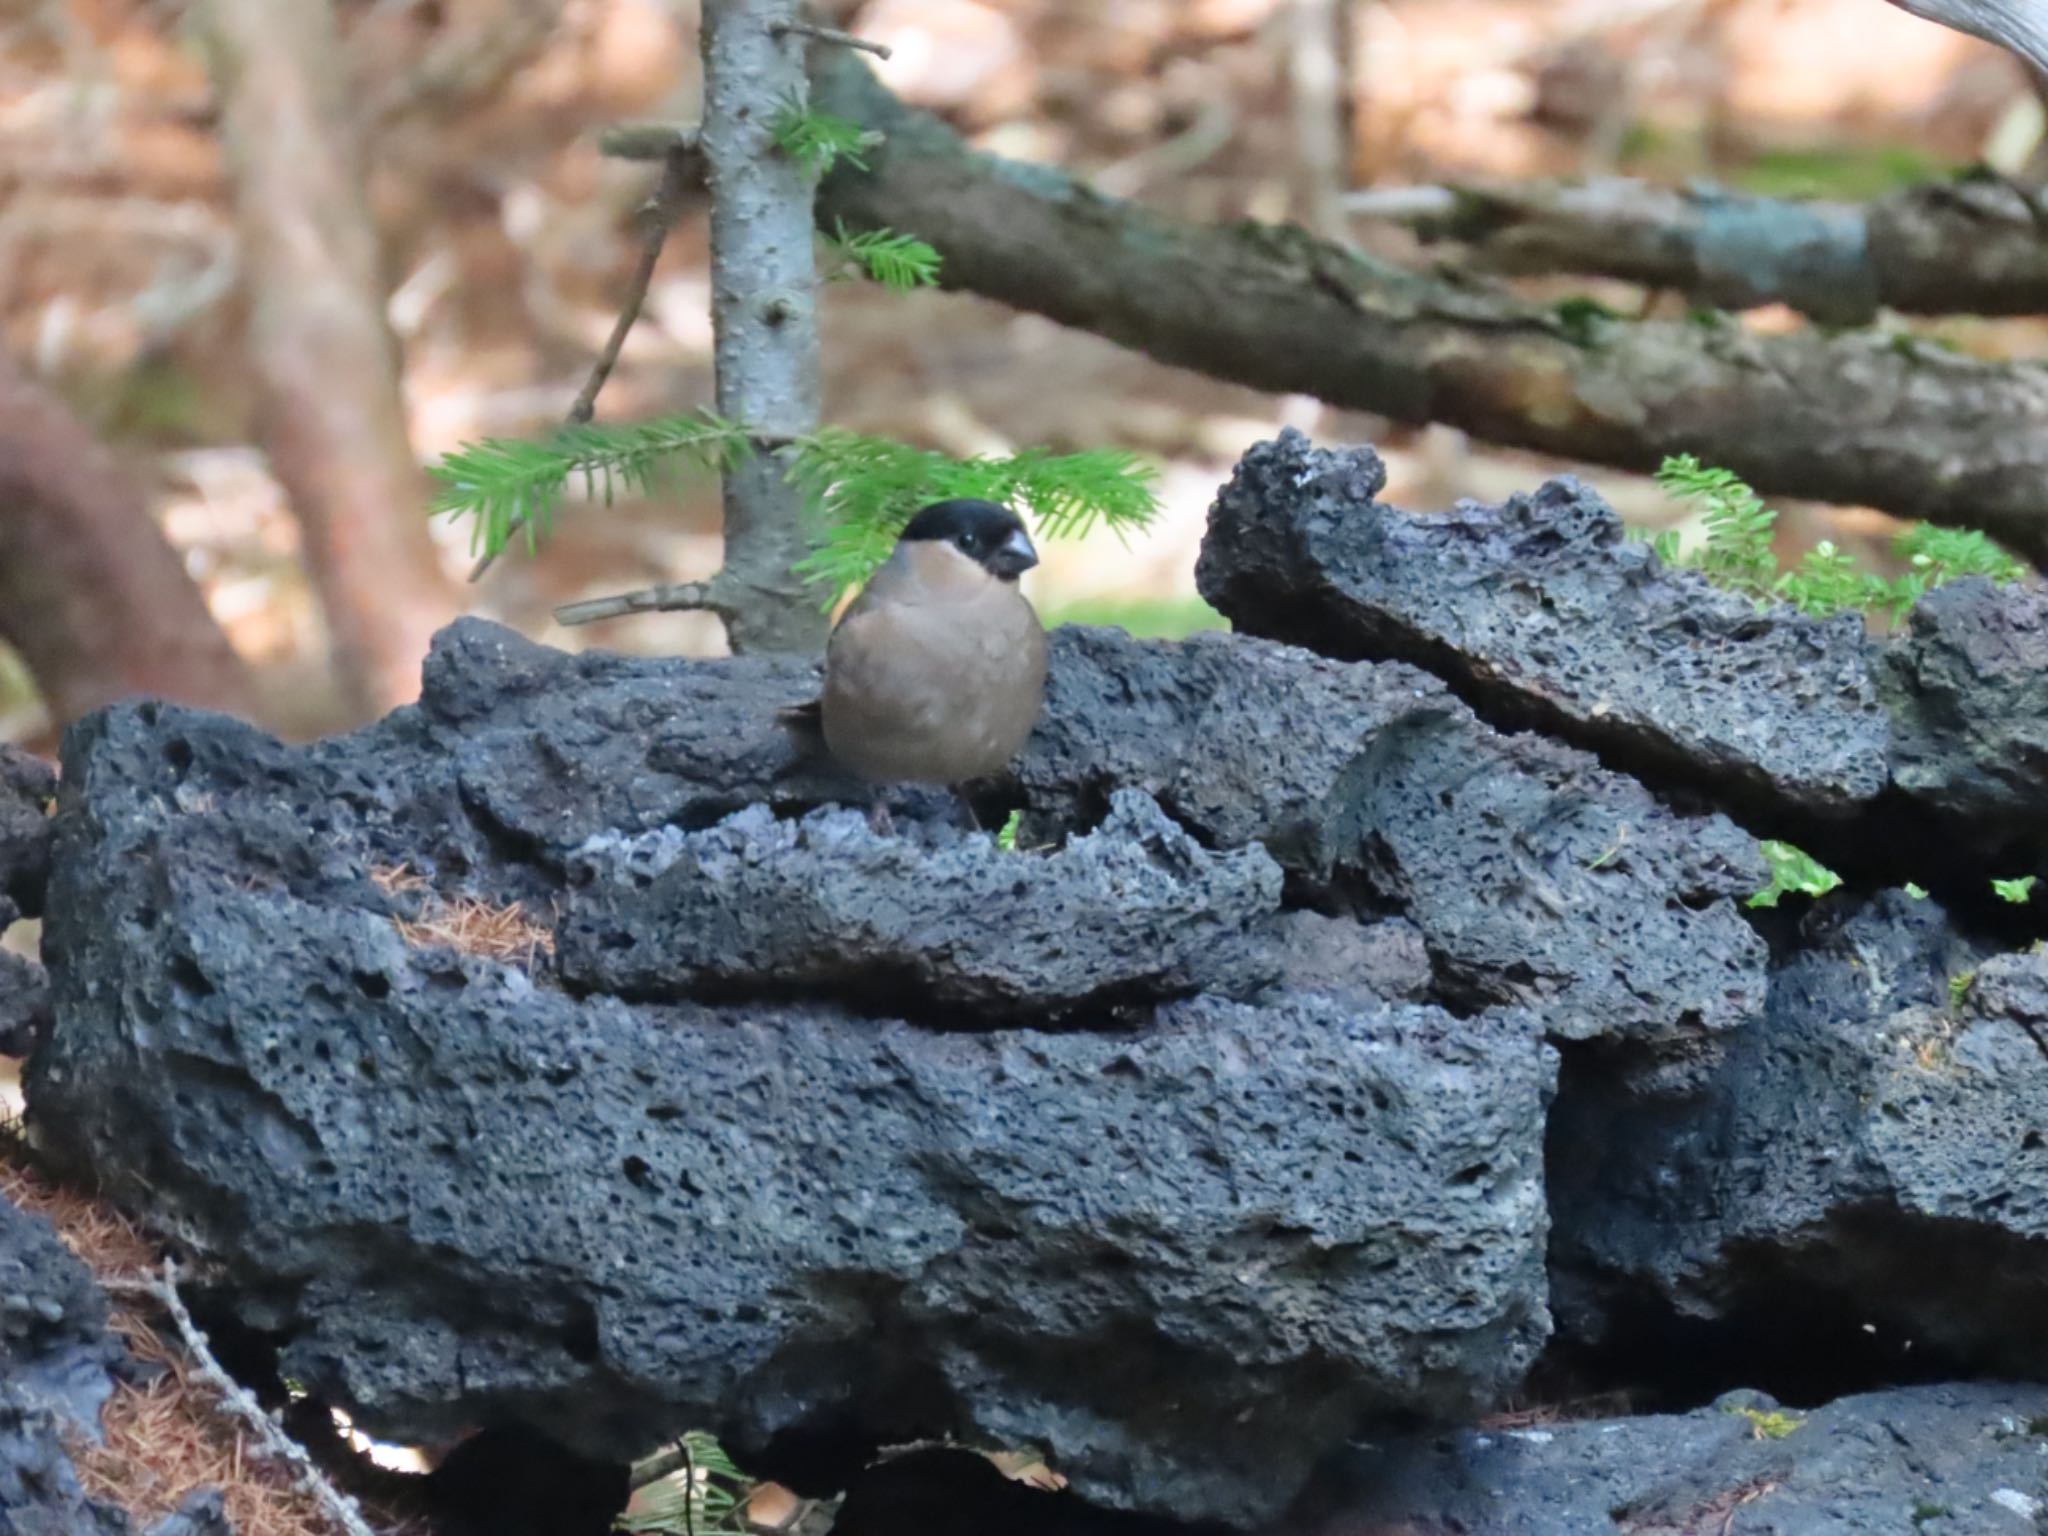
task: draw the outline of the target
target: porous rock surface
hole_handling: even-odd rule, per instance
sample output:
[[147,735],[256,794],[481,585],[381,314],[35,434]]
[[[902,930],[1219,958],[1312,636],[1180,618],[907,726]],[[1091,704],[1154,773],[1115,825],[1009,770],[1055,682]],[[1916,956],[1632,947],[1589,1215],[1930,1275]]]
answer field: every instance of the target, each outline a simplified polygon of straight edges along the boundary
[[1747,598],[1715,589],[1696,573],[1668,569],[1646,544],[1626,539],[1621,519],[1594,491],[1567,477],[1493,507],[1467,502],[1445,513],[1418,516],[1378,502],[1386,471],[1371,447],[1319,450],[1293,429],[1248,451],[1213,506],[1197,576],[1202,594],[1244,632],[1294,641],[1333,655],[1413,661],[1443,676],[1465,695],[1623,760],[1655,765],[1785,814],[1840,818],[1865,806],[1886,787],[1890,721],[1879,701],[1870,649],[1858,617],[1810,618],[1784,606],[1761,612]]
[[97,1418],[126,1352],[107,1330],[107,1301],[82,1263],[64,1248],[47,1222],[0,1197],[0,1531],[23,1536],[126,1536],[130,1526],[122,1512],[91,1500],[82,1489],[64,1444],[66,1434],[96,1434]]
[[47,978],[41,966],[7,950],[0,950],[0,1055],[22,1057],[28,1054],[38,1031],[47,1024],[49,1012]]
[[1925,1386],[1852,1396],[1808,1412],[1785,1409],[1761,1394],[1741,1392],[1685,1415],[1542,1423],[1377,1443],[1345,1453],[1314,1516],[1291,1526],[1302,1536],[1417,1536],[1456,1532],[1484,1536],[1689,1536],[1748,1531],[1783,1536],[1980,1536],[2035,1531],[2048,1499],[2048,1386],[1982,1384]]
[[595,838],[578,851],[576,875],[557,927],[557,966],[569,985],[628,997],[764,995],[809,990],[899,1008],[1054,1014],[1091,1001],[1128,1003],[1204,991],[1252,996],[1278,974],[1246,940],[1255,924],[1280,910],[1282,872],[1258,844],[1212,854],[1166,816],[1142,790],[1118,790],[1100,827],[1040,856],[993,857],[990,838],[879,836],[860,812],[834,807],[780,822],[766,805],[756,805],[698,833],[666,828],[622,840]]
[[1903,792],[1955,820],[1985,823],[2038,837],[2048,818],[2048,588],[2026,582],[2001,588],[1978,576],[1933,589],[1916,606],[1903,637],[1887,649],[1879,680],[1894,721],[1893,776]]
[[[1557,1322],[1564,1354],[1624,1359],[1679,1397],[1662,1344],[1681,1337],[1701,1377],[1813,1366],[1814,1402],[1867,1383],[2000,1370],[2047,1375],[2048,962],[2014,945],[2031,912],[1977,915],[1866,888],[1760,918],[1743,904],[1767,877],[1750,829],[1868,846],[1875,866],[1929,846],[1888,832],[1902,806],[1951,839],[1956,881],[1991,847],[2028,848],[2029,733],[2040,731],[2028,589],[1960,584],[1893,644],[1717,595],[1621,539],[1611,513],[1575,484],[1430,520],[1379,507],[1377,460],[1286,441],[1254,450],[1217,505],[1202,581],[1247,634],[1148,644],[1105,629],[1056,632],[1045,715],[1017,763],[974,796],[983,818],[1021,811],[1017,848],[898,805],[893,833],[870,824],[870,791],[808,754],[775,714],[816,692],[814,666],[757,656],[713,663],[564,655],[471,620],[439,637],[419,704],[352,736],[291,748],[222,718],[141,703],[100,711],[68,738],[44,933],[55,1022],[30,1063],[31,1121],[51,1151],[218,1259],[245,1320],[276,1338],[284,1369],[382,1435],[431,1439],[475,1422],[521,1425],[613,1462],[692,1425],[791,1473],[819,1446],[955,1436],[1043,1446],[1078,1489],[1126,1507],[1260,1525],[1332,1447],[1361,1438],[1440,1479],[1440,1513],[1375,1514],[1347,1529],[1594,1529],[1480,1522],[1513,1467],[1471,1438],[1389,1439],[1396,1423],[1467,1421],[1519,1384]],[[1644,1534],[1726,1516],[1712,1455],[1747,1419],[1694,1416],[1608,1427],[1563,1458]],[[1981,1403],[1926,1406],[1927,1461],[1978,1476]],[[1878,1531],[1876,1504],[1781,1530]],[[1561,1480],[1532,1496],[1530,1520],[1582,1506]],[[516,942],[464,948],[481,912]],[[1865,1409],[1840,1404],[1841,1440],[1860,1445]]]
[[1208,635],[1180,645],[1141,645],[1109,630],[1057,632],[1046,717],[1014,769],[1026,802],[1025,840],[1039,817],[1084,819],[1116,783],[1140,786],[1212,847],[1260,841],[1286,869],[1297,902],[1401,914],[1421,931],[1445,1000],[1460,1008],[1509,1003],[1538,1009],[1547,1030],[1565,1039],[1609,1035],[1666,1044],[1693,1042],[1759,1015],[1765,990],[1765,947],[1739,905],[1767,879],[1754,841],[1721,815],[1677,815],[1634,781],[1541,736],[1496,734],[1442,688],[1404,665],[1338,664],[1286,646]]
[[54,798],[56,783],[53,765],[20,749],[0,743],[0,932],[18,916],[38,916],[48,869],[48,853],[51,831],[47,812]]
[[1843,1353],[1885,1351],[1964,1369],[2048,1377],[2048,1143],[2048,956],[1992,955],[1955,934],[1936,905],[1892,891],[1811,914],[1797,949],[1774,975],[1767,1020],[1733,1039],[1715,1071],[1687,1098],[1644,1103],[1593,1063],[1573,1064],[1549,1133],[1555,1298],[1573,1334],[1596,1338],[1616,1316],[1648,1308],[1705,1323],[1781,1318],[1790,1332],[1833,1332]]
[[[444,637],[421,704],[353,737],[288,749],[228,720],[148,704],[110,708],[71,733],[46,936],[60,1025],[30,1064],[32,1119],[48,1145],[224,1262],[246,1320],[280,1338],[283,1368],[385,1435],[427,1438],[509,1414],[593,1456],[635,1456],[685,1425],[713,1424],[744,1449],[827,1420],[891,1438],[937,1433],[1047,1440],[1078,1487],[1171,1512],[1255,1519],[1356,1423],[1395,1413],[1456,1418],[1491,1400],[1524,1371],[1545,1338],[1541,1134],[1554,1060],[1536,1015],[1503,1007],[1466,1016],[1374,995],[1377,974],[1412,994],[1429,933],[1378,913],[1314,915],[1355,940],[1350,962],[1317,965],[1298,951],[1315,923],[1272,913],[1281,877],[1256,835],[1186,837],[1153,794],[1079,757],[1059,792],[1022,790],[1032,823],[1058,831],[1056,805],[1100,801],[1061,851],[1006,854],[981,835],[930,827],[902,831],[903,894],[933,858],[973,886],[991,870],[1055,900],[1100,877],[1154,885],[1201,948],[1224,952],[1231,928],[1261,959],[1238,998],[1147,980],[1108,1028],[1066,1025],[1066,970],[1097,988],[1120,949],[1038,960],[1043,999],[1016,982],[1003,1028],[939,986],[905,989],[917,1021],[849,1008],[826,969],[783,976],[776,1000],[697,999],[698,975],[640,976],[629,1001],[574,964],[592,848],[668,834],[700,852],[842,836],[857,859],[880,857],[866,819],[725,820],[755,797],[797,817],[833,793],[771,721],[815,676],[796,666],[568,658],[469,623]],[[563,963],[462,953],[434,921],[458,900],[562,904]],[[1010,930],[996,925],[926,979],[972,977]],[[1372,685],[1433,711],[1464,712],[1407,674]],[[1370,721],[1328,721],[1353,761],[1371,757]],[[1138,678],[1158,648],[1100,635],[1066,643],[1127,650]],[[1324,674],[1332,664],[1258,645],[1259,664]],[[1023,939],[1051,928],[1021,897],[1002,919]],[[1312,798],[1299,786],[1273,798],[1275,821]],[[1164,711],[1154,762],[1181,751]],[[855,952],[821,915],[820,951]],[[792,886],[787,911],[821,911]]]

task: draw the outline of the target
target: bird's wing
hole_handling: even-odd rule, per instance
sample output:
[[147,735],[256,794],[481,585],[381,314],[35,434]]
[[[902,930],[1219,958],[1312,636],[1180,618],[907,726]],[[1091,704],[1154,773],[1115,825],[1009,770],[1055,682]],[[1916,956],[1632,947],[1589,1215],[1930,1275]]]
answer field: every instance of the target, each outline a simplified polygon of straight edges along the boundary
[[[901,589],[906,579],[902,559],[893,556],[876,573],[843,612],[828,642],[827,655],[828,673],[833,650],[843,643],[848,634],[860,632],[859,621]],[[822,700],[820,696],[777,711],[777,720],[807,747],[823,747]]]

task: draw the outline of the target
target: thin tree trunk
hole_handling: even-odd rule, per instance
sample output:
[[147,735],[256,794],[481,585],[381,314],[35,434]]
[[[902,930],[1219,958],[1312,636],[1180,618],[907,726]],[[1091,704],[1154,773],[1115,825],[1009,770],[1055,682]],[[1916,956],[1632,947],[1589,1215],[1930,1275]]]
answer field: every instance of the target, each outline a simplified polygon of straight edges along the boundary
[[[818,344],[811,188],[805,170],[777,149],[772,128],[778,112],[807,98],[804,39],[783,29],[799,19],[799,0],[708,0],[702,27],[705,92],[701,140],[712,195],[711,250],[717,408],[726,419],[745,422],[767,446],[811,433],[819,423]],[[776,453],[760,452],[724,476],[724,566],[716,581],[734,650],[816,653],[826,636],[827,618],[791,567],[808,552],[801,500]]]
[[396,343],[387,326],[377,252],[346,97],[346,80],[329,0],[206,0],[197,14],[223,113],[250,314],[250,361],[261,383],[259,436],[304,532],[306,552],[346,683],[364,710],[390,708],[415,696],[429,638],[457,609],[426,524],[426,482],[408,439]]
[[826,180],[816,207],[822,227],[892,228],[924,238],[942,254],[941,281],[1100,334],[1164,361],[1271,391],[1303,394],[1410,423],[1445,422],[1486,440],[1627,468],[1654,469],[1667,454],[1690,452],[1742,475],[1764,493],[1866,504],[1906,517],[1986,531],[2038,563],[2048,556],[2048,367],[1981,362],[1877,334],[1757,336],[1730,322],[1631,323],[1580,305],[1544,306],[1489,289],[1403,271],[1290,228],[1190,226],[1099,194],[1056,171],[973,153],[943,124],[896,101],[856,58],[820,55],[813,90],[822,108],[886,133],[866,172],[844,167]]
[[23,657],[57,726],[122,697],[148,695],[247,716],[253,712],[253,695],[246,671],[152,518],[141,490],[66,407],[0,356],[0,635]]

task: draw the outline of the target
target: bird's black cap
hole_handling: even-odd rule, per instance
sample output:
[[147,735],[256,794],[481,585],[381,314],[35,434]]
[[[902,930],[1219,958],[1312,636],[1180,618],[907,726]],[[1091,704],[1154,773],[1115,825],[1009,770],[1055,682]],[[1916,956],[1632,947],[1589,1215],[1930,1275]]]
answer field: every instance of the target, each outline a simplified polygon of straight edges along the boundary
[[1020,518],[1010,509],[983,499],[954,499],[927,505],[912,518],[900,536],[903,541],[948,542],[1002,579],[1012,580],[1037,563],[1037,556]]

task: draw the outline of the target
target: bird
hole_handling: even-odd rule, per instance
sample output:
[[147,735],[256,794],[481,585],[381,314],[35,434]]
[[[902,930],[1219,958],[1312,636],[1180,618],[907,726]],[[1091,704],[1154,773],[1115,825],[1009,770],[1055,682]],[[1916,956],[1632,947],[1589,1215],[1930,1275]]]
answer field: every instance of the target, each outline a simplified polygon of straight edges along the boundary
[[[873,785],[924,784],[954,789],[1001,770],[1022,748],[1042,711],[1049,649],[1043,625],[1017,582],[1039,559],[1022,521],[1011,509],[983,499],[950,499],[924,506],[904,526],[893,552],[839,619],[828,641],[822,690],[818,699],[782,712],[784,723],[805,734],[815,732],[832,761]],[[877,825],[886,825],[886,811],[876,811]]]

